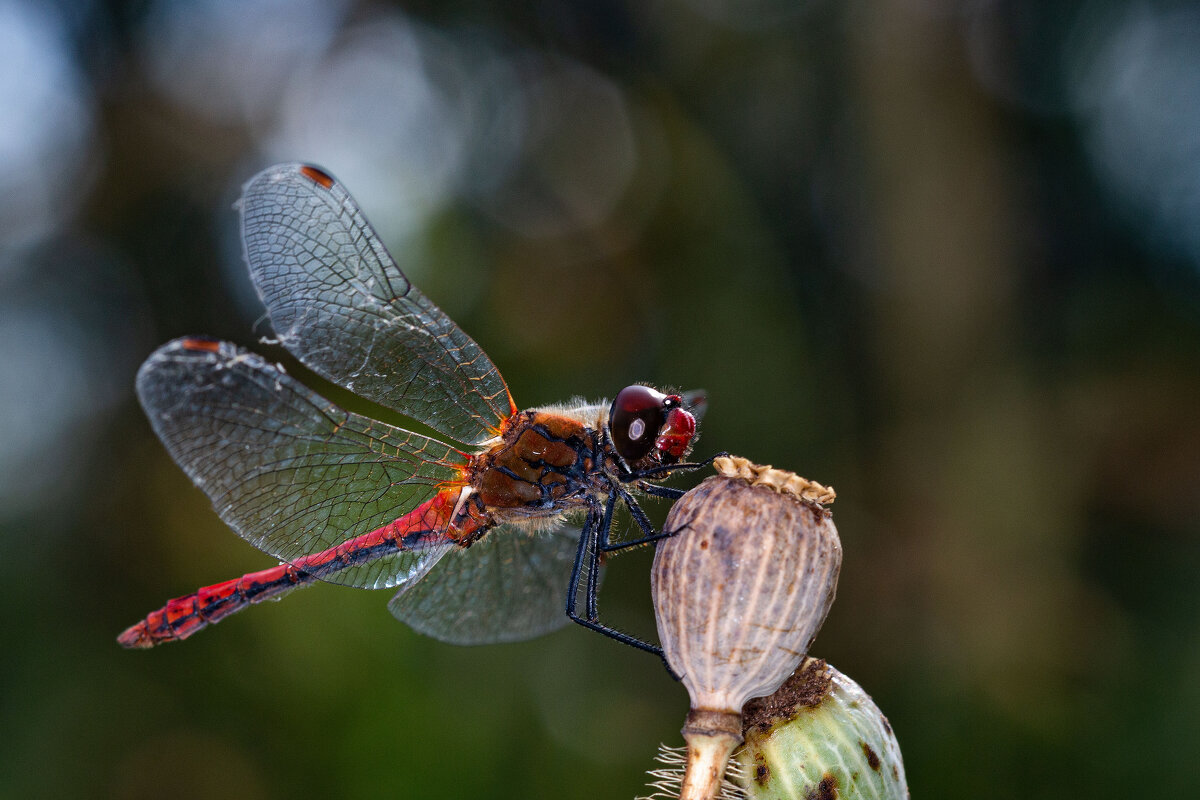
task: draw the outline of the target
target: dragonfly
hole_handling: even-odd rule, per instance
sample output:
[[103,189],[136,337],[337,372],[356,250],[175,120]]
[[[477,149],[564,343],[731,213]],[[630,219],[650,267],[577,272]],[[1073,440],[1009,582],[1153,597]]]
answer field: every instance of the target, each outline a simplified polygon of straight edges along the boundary
[[[582,402],[519,410],[496,366],[477,344],[405,277],[341,182],[319,167],[291,162],[268,168],[246,183],[239,204],[245,260],[278,342],[314,373],[436,432],[431,437],[342,409],[293,378],[283,367],[229,342],[196,336],[175,339],[156,350],[139,369],[135,388],[153,428],[175,461],[209,498],[219,517],[241,537],[280,561],[279,565],[208,586],[170,601],[121,633],[117,641],[126,648],[147,648],[188,637],[235,612],[317,582],[397,590],[388,605],[392,615],[423,634],[458,645],[531,639],[572,622],[661,657],[661,648],[600,622],[597,597],[601,568],[608,553],[661,540],[637,497],[678,498],[684,492],[661,484],[671,474],[704,466],[687,461],[704,407],[703,393],[668,393],[639,383],[620,390],[611,404]],[[623,505],[636,527],[626,536],[614,536],[614,514]]]

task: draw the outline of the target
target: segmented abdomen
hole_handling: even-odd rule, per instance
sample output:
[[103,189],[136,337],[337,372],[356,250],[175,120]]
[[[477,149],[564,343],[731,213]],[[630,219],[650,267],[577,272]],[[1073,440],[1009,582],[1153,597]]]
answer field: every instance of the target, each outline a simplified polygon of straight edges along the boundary
[[330,548],[297,560],[202,588],[191,594],[168,601],[166,605],[124,631],[117,640],[125,648],[148,648],[165,642],[185,639],[203,628],[251,605],[279,597],[292,590],[330,576],[341,570],[402,551],[413,551],[473,540],[489,523],[485,517],[473,514],[461,515],[454,528],[449,527],[459,495],[457,489],[446,489],[391,523]]

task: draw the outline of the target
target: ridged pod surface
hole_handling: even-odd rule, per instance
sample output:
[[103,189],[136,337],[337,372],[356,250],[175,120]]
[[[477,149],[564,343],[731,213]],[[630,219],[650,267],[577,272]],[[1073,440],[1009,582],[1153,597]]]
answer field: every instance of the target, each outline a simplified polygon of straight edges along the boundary
[[[840,541],[829,510],[799,494],[779,489],[768,481],[788,472],[766,468],[762,478],[750,479],[722,474],[709,478],[675,503],[663,529],[675,535],[658,544],[652,575],[656,619],[666,658],[691,693],[695,709],[739,711],[748,699],[772,693],[795,670],[823,622],[834,598],[842,557]],[[727,459],[734,474],[745,472],[743,459]]]
[[833,491],[785,471],[757,466],[741,458],[723,458],[713,463],[719,472],[679,499],[669,514],[663,530],[676,535],[658,544],[652,575],[652,590],[659,634],[667,660],[690,692],[691,708],[683,732],[689,748],[688,778],[684,783],[684,799],[710,797],[722,775],[727,754],[741,741],[741,709],[748,699],[773,693],[801,662],[832,604],[843,553],[830,513],[817,500],[832,501]]

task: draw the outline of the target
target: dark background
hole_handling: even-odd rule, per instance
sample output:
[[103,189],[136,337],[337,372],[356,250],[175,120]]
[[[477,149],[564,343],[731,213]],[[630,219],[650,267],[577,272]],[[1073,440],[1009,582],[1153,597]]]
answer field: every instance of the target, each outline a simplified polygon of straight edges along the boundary
[[[687,697],[652,658],[573,627],[531,643],[462,650],[420,637],[389,617],[386,594],[321,585],[233,618],[187,642],[144,653],[119,650],[115,634],[170,597],[273,563],[227,531],[153,437],[132,393],[136,366],[158,344],[183,333],[210,333],[285,358],[257,340],[270,332],[244,275],[232,204],[242,183],[268,163],[299,158],[324,165],[349,186],[411,277],[488,350],[522,405],[608,396],[632,381],[708,389],[711,402],[698,455],[725,449],[834,485],[846,556],[838,600],[814,650],[860,682],[892,719],[915,798],[1184,797],[1196,791],[1200,742],[1200,14],[1194,4],[1160,2],[669,0],[502,3],[227,0],[81,3],[0,0],[0,535],[7,578],[1,582],[0,794],[10,797],[634,797],[659,741],[677,745]],[[601,608],[628,630],[652,638],[646,551],[612,565]]]

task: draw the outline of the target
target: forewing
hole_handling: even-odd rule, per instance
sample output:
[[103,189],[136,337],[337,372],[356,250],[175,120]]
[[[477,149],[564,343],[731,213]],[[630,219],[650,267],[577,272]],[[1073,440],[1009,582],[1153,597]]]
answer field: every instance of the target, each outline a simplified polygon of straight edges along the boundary
[[504,380],[483,350],[403,275],[343,185],[314,167],[293,163],[270,167],[246,184],[240,204],[244,250],[250,272],[280,342],[309,368],[364,397],[405,414],[458,441],[476,445],[490,438],[514,409]]
[[[379,528],[435,495],[443,486],[459,483],[465,455],[443,443],[339,409],[260,357],[226,342],[192,338],[172,341],[153,353],[139,371],[136,390],[154,429],[175,460],[211,500],[219,516],[244,539],[286,563],[327,549]],[[395,586],[432,565],[452,545],[431,538],[423,550],[394,553],[320,577],[331,582],[374,588]]]
[[565,611],[566,597],[581,532],[581,520],[553,525],[549,530],[533,533],[509,524],[497,526],[469,548],[454,550],[421,580],[403,585],[388,605],[392,614],[419,632],[448,643],[468,645],[518,641],[534,638],[562,627],[569,621]]

